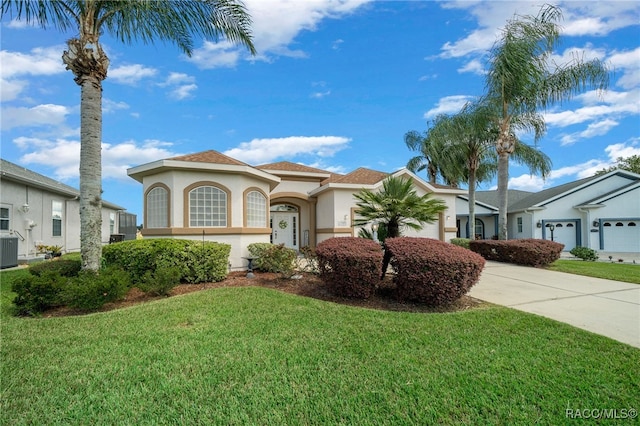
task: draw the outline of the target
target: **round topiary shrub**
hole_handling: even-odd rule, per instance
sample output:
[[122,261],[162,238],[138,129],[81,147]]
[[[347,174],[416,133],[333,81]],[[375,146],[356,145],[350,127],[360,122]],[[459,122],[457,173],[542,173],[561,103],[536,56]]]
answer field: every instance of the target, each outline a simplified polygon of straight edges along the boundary
[[385,240],[385,245],[391,256],[391,265],[396,273],[395,280],[398,300],[415,301],[434,306],[439,306],[452,303],[468,292],[478,281],[486,261],[479,255],[461,247],[434,239],[422,238],[400,237]]
[[321,242],[316,249],[316,253],[320,277],[330,293],[342,297],[367,299],[372,295],[380,281],[383,253],[380,245],[372,240],[355,237],[335,237]]

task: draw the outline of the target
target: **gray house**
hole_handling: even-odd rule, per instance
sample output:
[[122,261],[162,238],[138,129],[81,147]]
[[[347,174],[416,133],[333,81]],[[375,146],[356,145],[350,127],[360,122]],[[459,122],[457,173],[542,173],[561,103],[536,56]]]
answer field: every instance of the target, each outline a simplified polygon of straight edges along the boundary
[[[577,246],[588,247],[598,251],[629,253],[640,253],[640,175],[624,170],[615,170],[608,173],[579,180],[554,187],[538,192],[514,191],[510,190],[508,194],[508,235],[510,239],[537,238],[557,241],[565,245],[565,252]],[[464,195],[459,196],[456,207],[459,236],[467,238],[474,234],[478,238],[491,238],[497,234],[498,211],[497,191],[477,191],[475,204],[476,222],[473,233],[469,230],[468,197]]]
[[[80,235],[79,190],[0,158],[0,236],[6,244],[16,242],[18,259],[27,259],[38,255],[37,245],[61,246],[63,252],[80,251]],[[103,201],[102,220],[102,243],[109,243],[111,237],[125,233],[130,238],[135,238],[135,216],[124,212],[124,208],[112,203]],[[3,257],[7,255],[7,251],[15,248],[3,245]]]

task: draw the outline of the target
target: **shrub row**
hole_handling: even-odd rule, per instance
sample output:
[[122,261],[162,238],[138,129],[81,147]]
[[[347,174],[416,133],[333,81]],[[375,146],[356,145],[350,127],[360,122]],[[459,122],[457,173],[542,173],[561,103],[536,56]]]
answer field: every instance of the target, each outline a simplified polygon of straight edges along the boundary
[[372,240],[355,237],[341,237],[339,238],[331,238],[320,243],[316,248],[316,253],[320,277],[331,293],[342,297],[367,298],[373,294],[380,280],[383,256],[381,246]]
[[517,240],[474,240],[470,241],[470,249],[475,252],[481,255],[484,259],[530,266],[539,267],[548,265],[559,259],[564,245],[553,241],[538,239],[521,239]]
[[181,281],[190,283],[211,282],[222,281],[227,275],[231,245],[216,242],[173,239],[160,239],[147,239],[126,241],[116,244],[107,245],[103,249],[103,256],[107,266],[117,266],[129,272],[132,278],[134,285],[138,285],[148,271],[154,272],[159,269],[178,269]]
[[384,240],[386,248],[391,254],[391,264],[396,273],[395,279],[397,295],[400,300],[407,300],[419,302],[434,306],[446,305],[458,299],[469,291],[478,281],[486,261],[480,256],[464,248],[434,239],[402,237]]
[[61,306],[66,306],[83,310],[96,310],[106,303],[118,300],[125,296],[129,289],[130,281],[129,274],[118,268],[109,268],[97,273],[90,271],[77,272],[74,276],[64,275],[59,271],[69,272],[63,268],[57,268],[56,264],[64,261],[50,261],[42,264],[51,265],[46,267],[41,266],[34,271],[30,269],[31,274],[19,278],[12,283],[12,291],[16,293],[14,301],[17,315],[37,315],[49,309]]

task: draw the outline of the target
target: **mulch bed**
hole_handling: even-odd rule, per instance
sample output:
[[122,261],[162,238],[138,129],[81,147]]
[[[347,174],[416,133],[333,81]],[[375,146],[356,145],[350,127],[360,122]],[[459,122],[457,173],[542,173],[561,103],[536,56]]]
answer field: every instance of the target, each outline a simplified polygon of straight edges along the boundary
[[[395,287],[389,274],[372,296],[365,300],[338,297],[329,293],[318,276],[308,273],[301,273],[297,279],[285,279],[280,274],[260,272],[254,272],[254,278],[246,278],[246,272],[231,272],[224,281],[213,283],[189,284],[180,284],[173,289],[168,297],[172,297],[213,288],[254,286],[263,287],[301,296],[308,297],[335,303],[371,309],[394,311],[423,313],[450,312],[462,311],[483,306],[487,303],[468,296],[463,296],[451,305],[438,307],[431,307],[424,304],[398,301],[395,297]],[[98,311],[107,311],[136,305],[165,298],[161,296],[150,296],[136,288],[132,288],[123,300],[107,304]],[[87,314],[87,313],[65,307],[48,310],[42,316],[47,317],[56,317]]]

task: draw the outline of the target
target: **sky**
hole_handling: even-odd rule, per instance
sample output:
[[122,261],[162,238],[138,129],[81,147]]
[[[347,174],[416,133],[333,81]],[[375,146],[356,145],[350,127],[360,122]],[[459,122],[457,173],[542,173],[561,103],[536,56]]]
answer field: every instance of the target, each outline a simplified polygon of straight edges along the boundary
[[[142,218],[142,185],[126,175],[128,169],[148,162],[213,149],[254,166],[286,160],[338,173],[349,173],[360,166],[389,173],[400,169],[417,153],[406,148],[403,135],[412,130],[425,132],[437,114],[455,114],[467,102],[484,95],[488,53],[513,15],[536,15],[543,1],[483,1],[247,0],[257,55],[223,40],[197,40],[191,58],[169,43],[124,45],[105,34],[100,40],[111,62],[103,88],[103,198]],[[548,132],[538,142],[538,147],[553,160],[552,172],[546,180],[529,174],[528,169],[511,162],[509,188],[535,191],[583,178],[613,164],[617,158],[640,154],[640,1],[576,1],[555,3],[563,12],[561,43],[552,59],[558,65],[576,56],[603,60],[611,70],[610,86],[604,93],[588,90],[543,112]],[[1,107],[1,158],[78,188],[80,89],[61,61],[67,40],[76,34],[28,26],[5,15],[1,23],[0,89]],[[494,180],[481,183],[479,190],[496,189]],[[532,135],[520,134],[522,141],[533,143]]]

